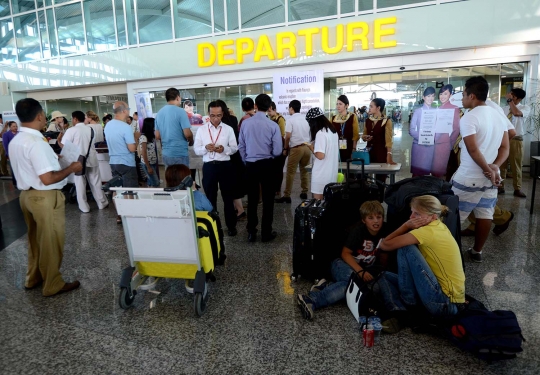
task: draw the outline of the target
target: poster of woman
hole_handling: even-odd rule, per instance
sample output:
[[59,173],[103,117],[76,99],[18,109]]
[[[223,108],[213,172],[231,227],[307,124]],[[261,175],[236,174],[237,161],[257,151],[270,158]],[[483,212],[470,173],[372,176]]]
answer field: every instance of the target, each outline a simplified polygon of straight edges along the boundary
[[427,87],[423,93],[423,105],[415,110],[410,124],[409,133],[413,139],[411,155],[411,172],[414,178],[415,176],[430,175],[431,170],[435,148],[434,144],[419,144],[419,136],[423,111],[432,110],[432,104],[435,98],[435,89],[432,87]]
[[151,101],[150,100],[150,93],[139,93],[135,95],[136,104],[138,115],[138,121],[140,131],[142,128],[143,122],[145,118],[149,117],[153,117]]
[[452,148],[459,135],[460,129],[460,115],[459,108],[455,105],[451,103],[450,99],[453,93],[453,87],[451,84],[447,84],[439,90],[439,100],[442,104],[438,109],[439,111],[446,110],[453,110],[453,116],[451,133],[447,132],[440,133],[438,131],[435,135],[434,156],[432,162],[431,173],[433,176],[442,177],[446,174],[448,161]]
[[194,103],[190,100],[186,100],[183,105],[184,110],[187,112],[189,120],[191,125],[202,125],[203,123],[202,115],[195,113],[194,112]]

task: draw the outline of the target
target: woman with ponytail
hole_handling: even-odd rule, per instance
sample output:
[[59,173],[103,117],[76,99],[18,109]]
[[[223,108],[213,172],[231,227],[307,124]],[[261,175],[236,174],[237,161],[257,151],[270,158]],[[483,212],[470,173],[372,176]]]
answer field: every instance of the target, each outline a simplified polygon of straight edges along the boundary
[[455,315],[465,302],[465,278],[459,246],[441,218],[447,214],[448,208],[442,205],[437,198],[429,195],[412,198],[411,205],[412,213],[409,220],[399,228],[384,239],[379,246],[384,251],[398,250],[398,275],[386,272],[379,281],[380,290],[387,309],[395,312],[404,311],[418,305],[422,305],[432,316],[442,316]]

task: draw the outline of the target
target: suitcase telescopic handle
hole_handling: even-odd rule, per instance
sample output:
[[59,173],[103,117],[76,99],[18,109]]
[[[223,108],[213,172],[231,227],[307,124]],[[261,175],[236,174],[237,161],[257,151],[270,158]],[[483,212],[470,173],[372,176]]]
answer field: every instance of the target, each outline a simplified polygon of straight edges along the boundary
[[361,163],[361,175],[363,180],[365,177],[365,160],[362,158],[351,158],[353,159],[349,159],[346,161],[347,165],[347,176],[346,183],[347,187],[349,184],[350,168],[350,164],[351,162],[360,161]]

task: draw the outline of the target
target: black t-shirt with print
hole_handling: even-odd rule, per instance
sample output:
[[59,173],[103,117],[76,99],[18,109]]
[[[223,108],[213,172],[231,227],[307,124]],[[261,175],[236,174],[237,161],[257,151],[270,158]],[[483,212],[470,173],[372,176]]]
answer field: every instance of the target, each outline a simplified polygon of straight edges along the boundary
[[358,223],[351,231],[345,244],[345,246],[353,251],[353,256],[362,268],[369,267],[378,264],[377,259],[378,251],[377,246],[380,240],[386,236],[386,227],[384,223],[379,231],[376,235],[372,235],[363,223]]

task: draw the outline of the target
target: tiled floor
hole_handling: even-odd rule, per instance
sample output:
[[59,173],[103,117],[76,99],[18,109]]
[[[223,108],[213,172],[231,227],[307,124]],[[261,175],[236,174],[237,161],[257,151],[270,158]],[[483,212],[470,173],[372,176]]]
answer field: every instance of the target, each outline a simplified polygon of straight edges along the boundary
[[[124,312],[118,305],[118,284],[122,269],[129,263],[122,227],[116,225],[112,208],[100,212],[93,203],[91,214],[81,214],[76,205],[66,205],[67,236],[62,270],[66,278],[81,280],[81,288],[75,292],[50,298],[43,298],[39,290],[25,291],[23,285],[26,266],[27,239],[23,236],[0,252],[0,373],[5,374],[501,374],[540,374],[540,245],[537,238],[540,233],[540,198],[531,217],[528,211],[530,200],[515,198],[510,194],[500,198],[500,205],[515,212],[516,217],[508,230],[500,236],[490,235],[482,264],[466,263],[467,291],[493,309],[512,309],[517,315],[527,341],[522,354],[515,360],[488,364],[460,351],[445,340],[404,330],[397,334],[383,336],[380,345],[369,349],[362,347],[357,324],[344,304],[318,311],[313,322],[304,321],[295,303],[295,293],[306,291],[310,285],[307,281],[290,282],[293,209],[299,202],[299,181],[296,181],[292,205],[276,205],[274,225],[280,236],[270,244],[247,244],[245,227],[238,225],[239,236],[226,239],[227,263],[216,270],[217,282],[210,285],[210,298],[207,313],[199,319],[194,316],[192,299],[181,280],[160,280],[153,292],[139,292],[132,308]],[[8,181],[0,181],[0,205],[17,197]],[[395,153],[396,160],[408,164],[407,150]],[[531,181],[525,178],[524,189],[529,194]],[[464,238],[463,247],[471,245],[471,238]],[[399,177],[408,177],[407,166]]]

